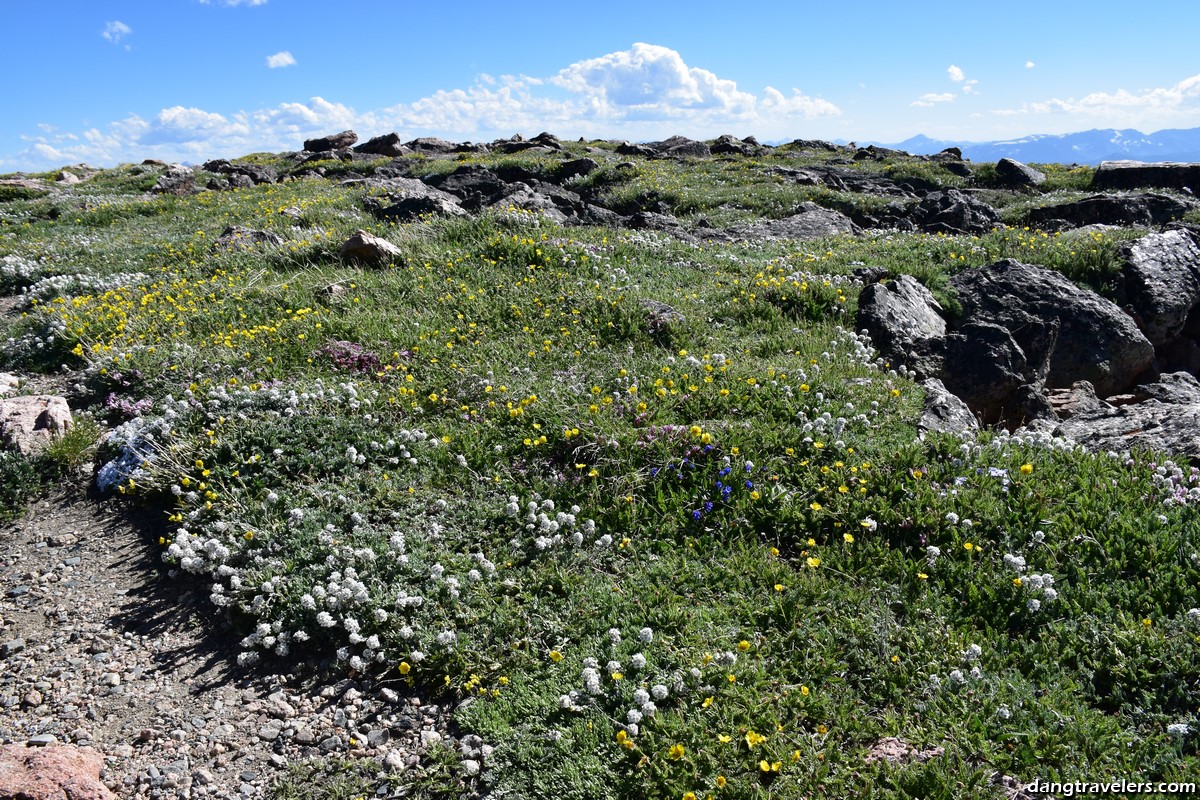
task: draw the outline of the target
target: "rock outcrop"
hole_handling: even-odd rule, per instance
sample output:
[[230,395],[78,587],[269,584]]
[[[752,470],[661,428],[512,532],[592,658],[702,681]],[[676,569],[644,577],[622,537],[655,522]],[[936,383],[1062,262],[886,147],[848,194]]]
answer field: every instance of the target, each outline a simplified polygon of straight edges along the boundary
[[352,129],[341,132],[304,141],[303,150],[311,152],[321,152],[339,150],[350,147],[358,141],[358,136]]
[[33,454],[48,445],[53,438],[67,432],[73,425],[71,410],[66,400],[60,396],[39,395],[15,397],[0,400],[0,445],[27,455]]
[[1037,227],[1057,229],[1099,224],[1129,226],[1160,226],[1180,219],[1193,206],[1170,196],[1153,193],[1141,193],[1126,195],[1097,194],[1075,201],[1033,209],[1028,216],[1029,224]]
[[1151,163],[1124,160],[1102,162],[1093,175],[1091,188],[1095,190],[1123,190],[1140,188],[1188,190],[1193,193],[1200,193],[1200,164],[1194,163],[1161,162]]

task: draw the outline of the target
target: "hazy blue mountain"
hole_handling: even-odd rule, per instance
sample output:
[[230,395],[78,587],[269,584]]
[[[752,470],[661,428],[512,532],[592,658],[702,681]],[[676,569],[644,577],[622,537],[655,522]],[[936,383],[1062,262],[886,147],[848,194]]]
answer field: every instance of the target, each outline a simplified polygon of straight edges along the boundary
[[985,142],[968,142],[933,139],[924,135],[917,135],[902,142],[884,145],[914,154],[929,155],[952,146],[960,147],[965,158],[979,162],[994,162],[1006,156],[1023,162],[1097,164],[1106,160],[1171,161],[1200,162],[1200,128],[1187,129],[1169,129],[1147,134],[1131,129],[1102,129],[1059,135],[1037,134],[1009,140]]

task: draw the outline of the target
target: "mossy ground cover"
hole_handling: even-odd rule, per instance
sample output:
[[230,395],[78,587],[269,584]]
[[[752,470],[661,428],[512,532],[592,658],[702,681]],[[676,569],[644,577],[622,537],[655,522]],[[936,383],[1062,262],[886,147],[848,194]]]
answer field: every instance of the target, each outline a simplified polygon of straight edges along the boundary
[[[25,371],[69,371],[75,400],[114,429],[96,457],[101,485],[160,511],[165,568],[202,578],[216,610],[238,622],[245,669],[282,669],[299,659],[315,670],[369,674],[457,703],[456,724],[495,748],[476,787],[518,797],[723,798],[838,796],[995,797],[994,772],[1022,780],[1185,780],[1199,771],[1195,733],[1200,706],[1200,548],[1195,471],[1152,453],[1090,455],[1044,437],[916,438],[921,391],[852,330],[860,265],[910,273],[943,292],[948,274],[1010,256],[1047,265],[1104,289],[1122,234],[1045,234],[1014,227],[978,237],[875,233],[803,243],[685,244],[659,233],[559,227],[526,212],[492,211],[470,218],[384,226],[362,210],[363,189],[316,179],[182,198],[142,198],[142,173],[131,167],[100,175],[97,193],[6,201],[0,229],[3,292],[23,296],[24,314],[7,325],[0,367]],[[782,215],[811,197],[779,185],[761,163],[730,160],[649,163],[588,178],[612,195],[657,193],[687,217],[736,206],[729,219]],[[336,247],[358,227],[389,238],[404,254],[386,269],[343,265]],[[278,232],[283,246],[218,252],[211,242],[230,223]],[[900,767],[865,759],[875,742],[893,736],[945,755]],[[450,753],[410,789],[427,796],[452,795],[462,777]],[[8,459],[0,467],[30,492],[38,474]],[[345,767],[346,792],[369,791],[379,782]],[[279,784],[279,797],[303,796],[303,776]],[[90,453],[75,440],[57,455],[71,464]]]

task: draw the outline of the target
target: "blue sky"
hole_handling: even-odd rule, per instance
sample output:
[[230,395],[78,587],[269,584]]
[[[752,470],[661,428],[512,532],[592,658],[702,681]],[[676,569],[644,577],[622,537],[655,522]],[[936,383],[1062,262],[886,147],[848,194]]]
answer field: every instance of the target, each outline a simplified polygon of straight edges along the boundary
[[46,169],[79,161],[104,166],[151,157],[193,162],[260,151],[295,150],[311,136],[352,128],[363,138],[387,132],[477,141],[547,130],[564,138],[656,139],[679,133],[702,139],[726,133],[768,140],[812,138],[897,142],[919,133],[945,139],[976,141],[1112,127],[1143,130],[1200,127],[1200,3],[1048,0],[995,2],[721,2],[656,3],[609,0],[602,4],[542,3],[264,0],[2,0],[0,10],[5,46],[0,49],[0,172]]

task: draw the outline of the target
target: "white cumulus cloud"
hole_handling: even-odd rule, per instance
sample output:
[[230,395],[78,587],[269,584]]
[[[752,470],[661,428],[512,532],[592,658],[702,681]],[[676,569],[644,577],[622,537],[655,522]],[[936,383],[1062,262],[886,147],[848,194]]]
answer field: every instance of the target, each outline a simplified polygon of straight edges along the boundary
[[1025,62],[1025,68],[1030,69],[1034,68],[1036,63],[1030,60]]
[[101,33],[102,37],[115,44],[120,42],[123,38],[133,33],[132,29],[126,24],[120,21],[108,21]]
[[[661,139],[677,133],[702,139],[730,133],[780,139],[813,134],[809,121],[841,115],[838,105],[795,88],[783,91],[767,85],[759,94],[741,89],[736,82],[687,63],[679,52],[663,46],[639,43],[630,48],[573,63],[546,77],[481,74],[471,86],[436,91],[427,96],[364,112],[323,97],[234,112],[179,106],[168,107],[147,118],[135,115],[93,129],[72,141],[68,132],[44,131],[27,139],[32,145],[11,158],[0,158],[0,164],[17,169],[48,168],[75,160],[104,165],[153,157],[171,161],[200,161],[215,157],[233,157],[256,151],[297,150],[306,137],[354,128],[363,139],[395,130],[403,139],[433,135],[455,140],[485,141],[519,132],[529,135],[546,130],[562,136],[642,140]],[[268,66],[284,66],[295,62],[286,51],[268,57]]]
[[296,65],[296,60],[292,54],[288,51],[282,51],[266,57],[266,62],[268,67],[273,69]]
[[961,82],[966,78],[963,70],[957,66],[952,64],[947,68],[947,73],[951,81],[956,82]]

